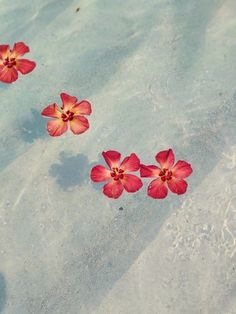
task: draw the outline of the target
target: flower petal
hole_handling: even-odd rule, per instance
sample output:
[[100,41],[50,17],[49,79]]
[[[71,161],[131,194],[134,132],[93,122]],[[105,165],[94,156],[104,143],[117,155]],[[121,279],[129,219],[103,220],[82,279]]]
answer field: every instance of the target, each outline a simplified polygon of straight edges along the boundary
[[76,104],[77,100],[78,99],[74,96],[70,96],[70,95],[65,93],[61,93],[60,96],[62,100],[63,105],[62,108],[65,111],[70,110],[72,106],[74,106]]
[[88,101],[84,100],[82,101],[77,104],[72,107],[74,108],[71,108],[71,111],[74,112],[75,115],[90,115],[92,111],[91,106],[91,105]]
[[75,116],[70,122],[70,127],[72,132],[77,135],[80,134],[84,133],[89,127],[89,123],[87,119],[85,117],[81,116]]
[[16,43],[15,43],[12,51],[12,55],[10,56],[14,57],[18,57],[24,55],[24,54],[29,52],[30,51],[29,47],[22,42],[18,42]]
[[155,158],[156,158],[157,162],[161,165],[162,168],[170,169],[174,164],[174,154],[172,149],[167,150],[163,151],[162,151],[157,154]]
[[166,184],[160,179],[155,179],[149,184],[148,189],[148,195],[153,198],[156,199],[162,199],[166,197],[168,193],[168,190]]
[[133,193],[139,190],[143,185],[143,184],[140,178],[134,175],[130,174],[125,174],[123,179],[121,180],[124,187],[127,192]]
[[132,153],[131,155],[125,158],[124,159],[121,164],[120,168],[124,170],[125,171],[135,171],[139,170],[140,166],[140,161],[136,154]]
[[172,169],[173,176],[175,176],[177,178],[182,179],[188,177],[192,172],[193,171],[191,165],[185,161],[179,160]]
[[10,50],[10,49],[9,45],[0,45],[0,59],[5,59],[7,57]]
[[110,198],[112,198],[116,199],[121,196],[122,193],[124,188],[122,184],[119,180],[117,181],[113,180],[105,185],[104,185],[103,189],[103,193]]
[[90,176],[91,180],[95,182],[100,182],[105,181],[109,179],[111,179],[110,171],[103,166],[102,165],[98,165],[94,167],[93,167],[91,171]]
[[186,181],[182,179],[178,179],[172,178],[173,179],[166,181],[168,182],[168,186],[171,191],[176,194],[181,195],[179,194],[184,194],[186,192],[187,188],[188,185]]
[[103,152],[102,154],[108,166],[111,168],[119,167],[120,166],[120,162],[121,154],[119,152],[115,151],[114,151],[110,150],[112,151]]
[[5,66],[0,66],[0,81],[7,83],[11,83],[17,80],[18,78],[18,74],[15,68],[14,67],[10,68],[9,68]]
[[59,118],[61,118],[61,113],[57,104],[53,103],[55,104],[52,104],[43,109],[43,112],[42,110],[41,115],[48,117]]
[[157,166],[153,165],[149,165],[145,166],[146,165],[140,165],[140,176],[143,177],[158,177],[161,170]]
[[68,127],[68,124],[62,120],[60,119],[55,119],[57,120],[52,120],[48,121],[47,126],[47,128],[49,135],[54,137],[62,135],[63,133],[67,131]]
[[36,67],[36,63],[33,61],[31,61],[27,59],[20,59],[16,61],[16,69],[22,73],[22,74],[26,74],[31,72]]

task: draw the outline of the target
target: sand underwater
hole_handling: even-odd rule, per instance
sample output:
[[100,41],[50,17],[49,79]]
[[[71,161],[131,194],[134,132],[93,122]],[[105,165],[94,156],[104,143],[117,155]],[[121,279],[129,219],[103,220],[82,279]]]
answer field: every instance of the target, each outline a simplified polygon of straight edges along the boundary
[[[231,0],[0,0],[0,44],[23,41],[31,47],[28,57],[37,62],[37,68],[29,75],[22,77],[14,84],[0,84],[0,170],[0,314],[236,314],[236,52],[236,0]],[[101,154],[102,150],[117,149],[124,157],[135,151],[145,163],[151,163],[156,152],[170,147],[174,149],[177,159],[188,160],[195,171],[188,180],[189,186],[187,193],[181,196],[171,195],[161,201],[146,197],[146,186],[136,194],[125,194],[116,201],[102,195],[101,186],[90,183],[89,172],[93,165],[102,162]],[[93,106],[89,131],[79,137],[70,133],[54,139],[47,135],[46,120],[40,116],[41,110],[50,103],[60,101],[59,95],[61,91],[90,100]]]

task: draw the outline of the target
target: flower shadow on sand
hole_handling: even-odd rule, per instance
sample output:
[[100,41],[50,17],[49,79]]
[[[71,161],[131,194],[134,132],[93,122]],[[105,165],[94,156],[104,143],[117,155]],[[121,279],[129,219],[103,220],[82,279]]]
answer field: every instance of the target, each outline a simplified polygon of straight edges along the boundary
[[87,180],[87,175],[89,166],[89,162],[87,156],[80,154],[73,156],[71,156],[64,152],[63,151],[60,155],[60,163],[56,163],[52,165],[49,171],[49,174],[53,177],[55,177],[57,182],[62,189],[67,190],[73,187],[80,185]]
[[[55,178],[59,186],[64,190],[69,190],[77,186],[79,186],[90,181],[90,170],[93,166],[97,164],[98,162],[89,163],[87,156],[83,154],[71,155],[65,152],[61,152],[59,158],[60,162],[52,165],[49,171],[50,175]],[[100,185],[93,184],[94,189],[101,189]]]
[[21,139],[22,139],[26,142],[31,143],[35,140],[39,138],[44,138],[47,136],[46,125],[45,121],[42,117],[40,112],[34,109],[31,109],[31,112],[32,118],[25,120],[19,128],[19,132]]
[[15,130],[14,128],[14,133],[10,133],[10,136],[6,137],[2,137],[0,140],[0,154],[1,158],[0,169],[1,170],[8,166],[11,162],[27,151],[37,139],[44,139],[48,136],[46,128],[46,124],[45,120],[41,116],[40,111],[31,108],[31,117],[22,121],[17,125]]

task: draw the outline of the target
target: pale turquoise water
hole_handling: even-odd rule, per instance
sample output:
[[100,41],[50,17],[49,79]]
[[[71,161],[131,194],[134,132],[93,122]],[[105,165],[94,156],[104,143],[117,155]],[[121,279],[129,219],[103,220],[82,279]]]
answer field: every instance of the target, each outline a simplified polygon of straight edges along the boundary
[[[30,59],[37,61],[37,69],[10,86],[0,84],[0,103],[2,110],[0,118],[1,137],[0,154],[1,183],[0,196],[0,312],[6,314],[34,314],[45,313],[76,314],[80,313],[127,314],[235,314],[236,260],[236,177],[235,173],[236,159],[236,90],[235,86],[236,4],[234,0],[86,0],[74,1],[18,0],[12,1],[0,0],[0,42],[12,44],[16,41],[23,41],[31,47]],[[101,161],[100,152],[114,148],[125,156],[135,151],[145,163],[152,163],[155,153],[170,147],[175,150],[177,159],[185,159],[193,165],[194,173],[189,179],[188,193],[180,197],[172,196],[163,201],[147,199],[145,189],[134,195],[126,194],[116,202],[103,197],[100,188],[89,182],[89,171],[94,164]],[[50,138],[45,131],[45,121],[39,113],[50,102],[58,102],[61,90],[90,100],[93,105],[90,130],[83,135],[76,137],[69,133],[59,138]]]

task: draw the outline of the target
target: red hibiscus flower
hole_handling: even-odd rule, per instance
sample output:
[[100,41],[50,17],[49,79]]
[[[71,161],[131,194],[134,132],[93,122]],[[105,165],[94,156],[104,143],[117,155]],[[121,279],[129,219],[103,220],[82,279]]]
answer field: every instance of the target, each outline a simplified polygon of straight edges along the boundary
[[144,166],[146,165],[140,165],[140,173],[141,177],[151,177],[156,178],[148,185],[148,195],[153,198],[158,199],[162,199],[166,197],[168,193],[168,188],[174,193],[179,195],[185,193],[187,189],[187,182],[183,179],[187,177],[192,173],[192,169],[190,164],[184,161],[180,160],[174,165],[174,160],[175,158],[172,149],[167,150],[159,152],[156,156],[156,161],[160,164],[161,168],[154,165]]
[[143,184],[139,177],[126,173],[129,172],[138,171],[140,167],[140,161],[138,157],[133,153],[127,157],[120,163],[121,154],[116,151],[109,151],[101,153],[110,169],[107,169],[101,165],[98,165],[92,168],[90,176],[93,182],[100,182],[109,181],[103,188],[103,193],[110,198],[116,198],[120,197],[124,189],[129,193],[133,193],[137,191],[141,188]]
[[26,46],[23,42],[19,42],[14,44],[14,46],[12,50],[10,49],[9,45],[0,45],[0,81],[4,82],[5,83],[11,83],[17,80],[18,78],[18,71],[22,73],[23,74],[27,74],[31,72],[35,67],[36,63],[27,59],[23,59],[21,58],[24,54],[29,52],[30,50],[28,46]]
[[63,104],[61,108],[55,103],[48,106],[41,113],[43,116],[57,118],[53,120],[49,120],[47,124],[47,130],[50,136],[59,136],[66,132],[68,128],[69,123],[70,128],[73,133],[77,135],[85,132],[89,127],[89,123],[87,119],[83,115],[90,115],[92,111],[91,108],[91,104],[87,100],[83,100],[77,103],[77,98],[69,95],[65,93],[60,94]]

